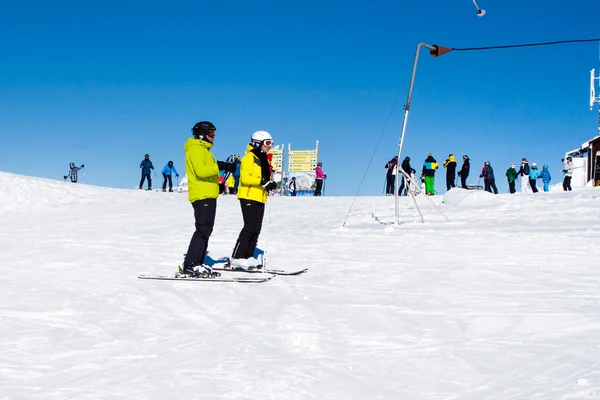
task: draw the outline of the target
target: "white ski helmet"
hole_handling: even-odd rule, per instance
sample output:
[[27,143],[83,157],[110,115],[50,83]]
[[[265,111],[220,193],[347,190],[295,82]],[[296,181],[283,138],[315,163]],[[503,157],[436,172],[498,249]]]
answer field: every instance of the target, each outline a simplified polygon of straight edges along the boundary
[[252,134],[251,141],[251,145],[256,148],[260,148],[266,140],[267,141],[271,141],[268,145],[270,147],[273,141],[272,137],[269,132],[265,131],[257,131]]

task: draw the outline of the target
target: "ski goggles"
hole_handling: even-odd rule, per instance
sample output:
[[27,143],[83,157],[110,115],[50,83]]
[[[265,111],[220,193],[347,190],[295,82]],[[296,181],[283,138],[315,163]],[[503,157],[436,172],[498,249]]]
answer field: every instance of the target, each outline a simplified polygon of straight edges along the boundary
[[272,147],[273,141],[271,140],[265,140],[261,143],[265,146],[268,147]]

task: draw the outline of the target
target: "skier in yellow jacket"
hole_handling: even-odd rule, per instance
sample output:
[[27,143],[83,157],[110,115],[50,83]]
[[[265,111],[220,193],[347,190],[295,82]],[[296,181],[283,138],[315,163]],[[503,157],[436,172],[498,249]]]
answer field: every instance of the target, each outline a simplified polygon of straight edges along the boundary
[[277,184],[271,180],[271,168],[267,155],[273,143],[271,135],[265,131],[256,131],[251,138],[251,142],[247,147],[247,153],[242,157],[240,169],[240,181],[238,189],[238,197],[241,206],[244,223],[243,227],[236,242],[230,262],[231,267],[238,269],[252,269],[258,267],[259,262],[254,258],[254,254],[261,229],[268,192],[277,188]]
[[184,275],[199,277],[205,277],[213,275],[211,267],[203,265],[209,239],[214,226],[216,211],[216,200],[219,195],[219,170],[235,171],[235,164],[220,161],[216,161],[211,151],[215,137],[216,129],[212,122],[204,121],[198,123],[192,128],[193,138],[188,139],[184,146],[186,154],[185,161],[188,180],[188,198],[194,209],[195,225],[195,231],[190,242],[181,271]]

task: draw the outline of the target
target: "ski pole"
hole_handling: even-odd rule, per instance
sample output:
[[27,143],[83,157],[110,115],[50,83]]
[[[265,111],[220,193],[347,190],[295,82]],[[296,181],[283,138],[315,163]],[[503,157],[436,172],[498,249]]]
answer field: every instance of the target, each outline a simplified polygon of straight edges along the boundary
[[262,258],[263,271],[264,271],[266,267],[267,253],[268,247],[269,229],[271,206],[272,201],[268,201],[267,212],[267,223],[265,235],[265,246]]
[[325,194],[325,187],[326,179],[323,179],[323,197]]

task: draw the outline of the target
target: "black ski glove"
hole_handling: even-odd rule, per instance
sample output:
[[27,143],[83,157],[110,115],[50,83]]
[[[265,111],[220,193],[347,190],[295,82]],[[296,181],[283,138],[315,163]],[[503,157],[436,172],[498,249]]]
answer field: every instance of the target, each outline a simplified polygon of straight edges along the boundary
[[176,177],[179,177],[179,174],[176,174]]
[[230,172],[230,173],[234,173],[236,169],[236,167],[235,163],[226,162],[222,161],[218,161],[218,167],[220,171],[224,170]]
[[277,183],[273,181],[268,181],[267,183],[262,186],[266,189],[265,190],[269,192],[276,189],[277,187]]
[[84,168],[84,164],[82,164],[80,168]]

